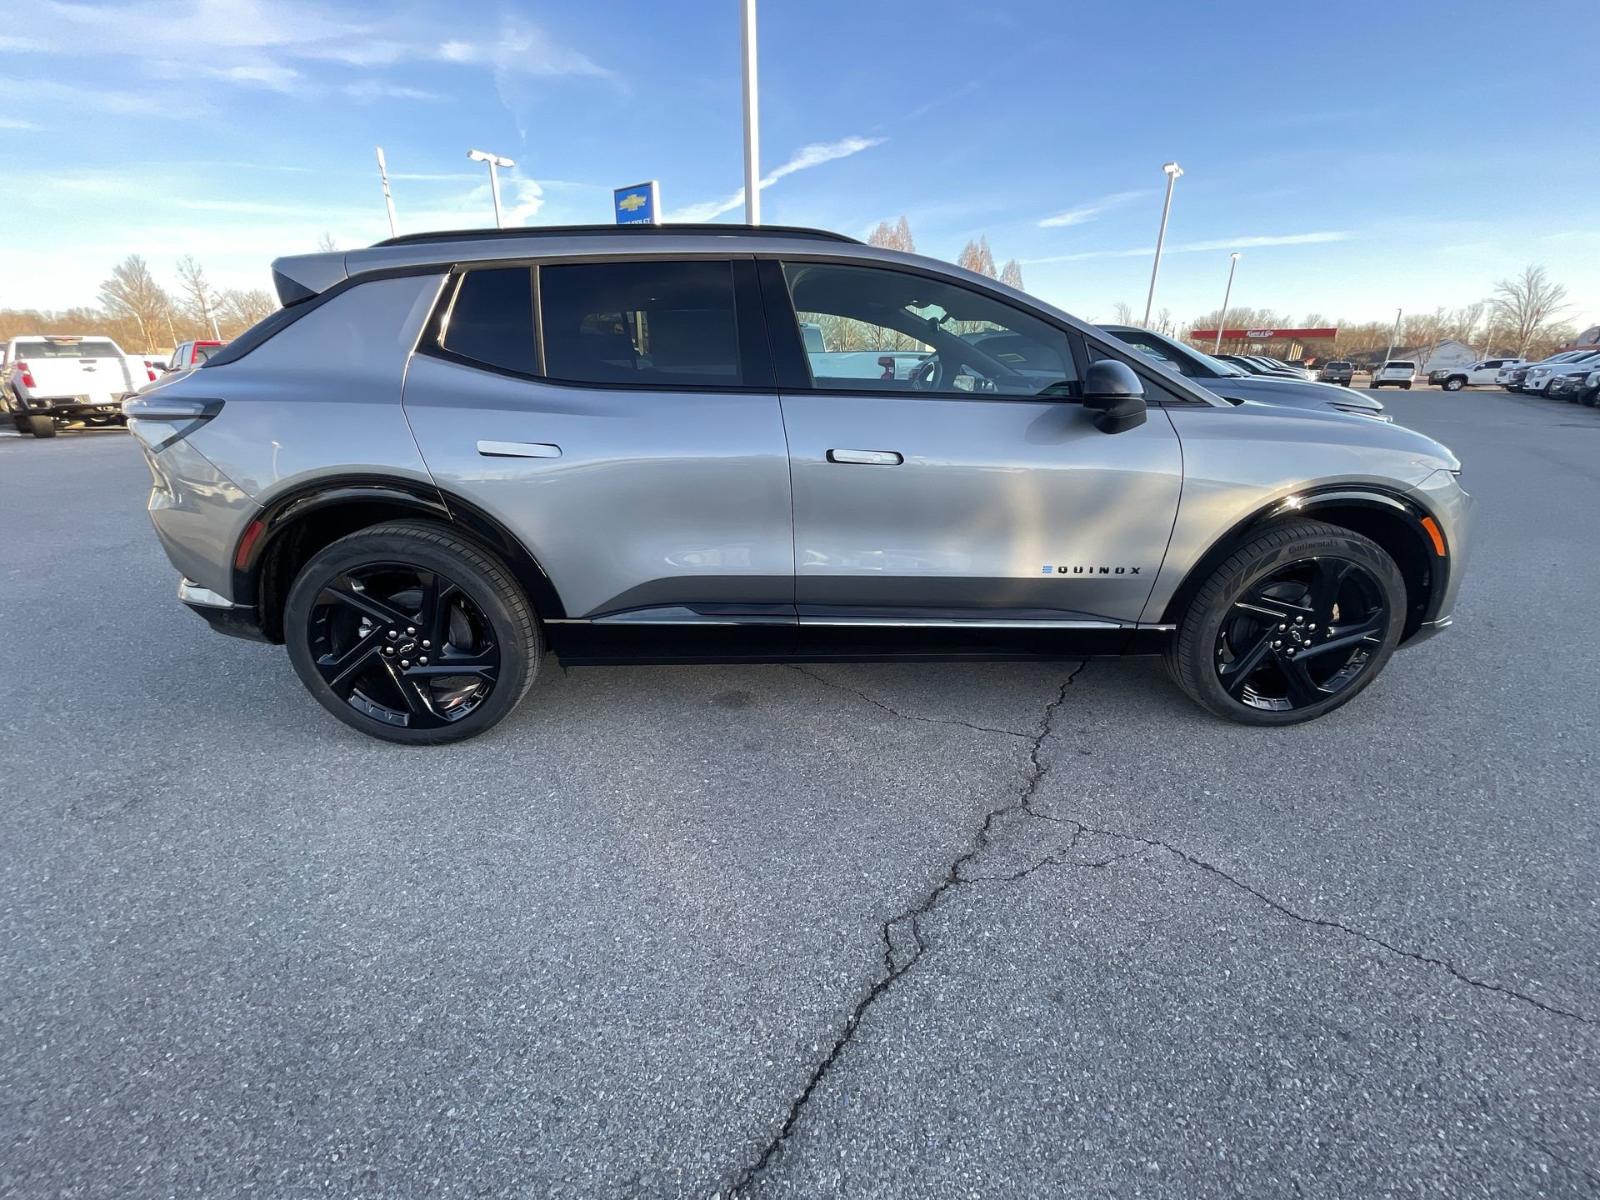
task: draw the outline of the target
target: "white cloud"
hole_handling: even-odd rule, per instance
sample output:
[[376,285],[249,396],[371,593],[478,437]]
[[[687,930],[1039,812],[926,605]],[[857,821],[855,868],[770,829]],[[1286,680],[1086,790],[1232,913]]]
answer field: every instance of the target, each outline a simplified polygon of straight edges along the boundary
[[101,4],[62,0],[39,0],[37,7],[46,36],[0,40],[0,47],[62,54],[126,56],[129,46],[137,46],[149,72],[169,78],[180,64],[189,80],[198,74],[217,81],[315,98],[333,91],[363,102],[378,98],[435,99],[409,85],[370,78],[322,80],[323,87],[308,82],[296,63],[321,62],[363,73],[410,63],[490,64],[502,93],[520,76],[592,77],[618,82],[616,74],[577,49],[559,43],[536,24],[506,19],[496,36],[477,41],[445,37],[443,23],[433,28],[412,17],[402,22],[406,37],[394,37],[395,22],[304,0],[131,0]]
[[[821,164],[850,156],[883,143],[887,139],[850,136],[831,143],[814,143],[804,146],[790,159],[763,177],[759,182],[760,189],[765,190],[784,177]],[[667,220],[677,223],[701,223],[710,221],[743,205],[746,193],[742,187],[723,199],[701,202],[676,211]]]
[[[1354,235],[1347,231],[1315,231],[1305,233],[1282,235],[1261,235],[1227,239],[1214,239],[1169,245],[1164,248],[1164,254],[1172,254],[1240,250],[1253,248],[1338,242],[1350,240]],[[1117,250],[1096,250],[1031,258],[1020,260],[1026,265],[1095,260],[1099,259],[1145,257],[1153,254],[1153,245]]]
[[1149,194],[1145,189],[1113,193],[1099,198],[1082,205],[1039,220],[1037,224],[1042,228],[1075,226],[1092,220],[1106,212]]
[[29,131],[38,130],[42,127],[34,122],[18,118],[0,116],[0,129],[16,131]]
[[391,84],[376,80],[365,79],[344,86],[341,90],[345,95],[362,102],[371,102],[384,99],[392,99],[426,101],[437,101],[445,98],[438,93],[409,86]]

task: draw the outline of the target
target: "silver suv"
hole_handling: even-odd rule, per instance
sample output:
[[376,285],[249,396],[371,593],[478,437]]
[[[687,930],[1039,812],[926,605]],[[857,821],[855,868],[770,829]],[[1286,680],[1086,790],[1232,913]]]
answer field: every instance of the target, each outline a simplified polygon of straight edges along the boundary
[[1212,713],[1263,726],[1311,720],[1345,703],[1377,676],[1394,649],[1446,626],[1459,584],[1469,505],[1453,454],[1422,434],[1355,414],[1224,399],[1113,337],[1023,293],[943,263],[805,229],[641,225],[445,233],[392,239],[367,249],[282,258],[273,265],[283,309],[191,371],[169,376],[125,405],[154,475],[149,511],[188,605],[221,631],[282,643],[315,698],[348,725],[395,742],[436,743],[473,736],[500,721],[533,684],[548,650],[567,663],[1165,655],[1180,687]]

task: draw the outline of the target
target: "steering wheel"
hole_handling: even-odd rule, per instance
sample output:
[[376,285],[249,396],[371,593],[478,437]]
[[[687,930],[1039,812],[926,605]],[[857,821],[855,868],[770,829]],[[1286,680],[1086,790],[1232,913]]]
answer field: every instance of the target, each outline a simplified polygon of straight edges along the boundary
[[935,353],[917,365],[909,374],[909,378],[912,390],[927,391],[942,391],[947,389],[949,370],[939,354]]

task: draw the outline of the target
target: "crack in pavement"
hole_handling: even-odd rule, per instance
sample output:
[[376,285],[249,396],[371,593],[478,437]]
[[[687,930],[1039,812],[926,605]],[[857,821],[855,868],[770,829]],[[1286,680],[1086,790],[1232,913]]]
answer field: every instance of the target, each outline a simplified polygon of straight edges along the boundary
[[[991,845],[991,831],[996,821],[1016,811],[1027,811],[1048,768],[1041,758],[1042,746],[1052,732],[1055,713],[1065,701],[1069,689],[1088,663],[1085,659],[1074,668],[1045,707],[1034,734],[972,726],[968,728],[1029,738],[1028,766],[1015,797],[988,811],[967,849],[951,862],[944,875],[920,901],[882,924],[879,935],[883,945],[883,971],[856,1004],[823,1058],[815,1065],[802,1090],[795,1096],[781,1125],[754,1162],[739,1170],[727,1188],[728,1197],[740,1196],[759,1177],[793,1132],[808,1102],[853,1039],[863,1019],[879,998],[917,963],[927,948],[919,923],[951,889],[974,881],[962,878],[961,869]],[[865,694],[827,680],[797,666],[797,670],[831,686],[851,692],[897,716],[938,724],[967,724],[901,714]],[[911,938],[909,954],[897,953],[896,929],[908,930]]]
[[997,734],[1022,739],[1031,739],[1033,734],[1009,729],[979,725],[953,718],[937,718],[902,712],[888,704],[857,688],[828,678],[802,665],[790,663],[790,668],[824,685],[850,694],[900,719],[932,724],[962,727],[980,732]]
[[[1547,1014],[1593,1026],[1599,1022],[1585,1014],[1548,1003],[1518,989],[1470,976],[1450,960],[1403,947],[1332,919],[1302,914],[1214,864],[1162,839],[1097,827],[1075,818],[1038,811],[1032,803],[1050,766],[1041,757],[1044,744],[1054,731],[1054,720],[1071,687],[1088,664],[1085,659],[1074,668],[1045,707],[1033,734],[902,712],[864,692],[791,663],[794,669],[824,685],[847,692],[900,719],[959,727],[1029,740],[1028,760],[1021,785],[1012,798],[988,811],[969,844],[922,900],[881,924],[879,935],[882,945],[882,970],[855,1005],[838,1034],[790,1104],[784,1120],[753,1162],[742,1168],[718,1195],[733,1198],[745,1194],[786,1144],[811,1099],[855,1037],[865,1017],[877,1000],[918,963],[928,948],[920,923],[953,888],[979,883],[1015,884],[1046,868],[1104,870],[1120,862],[1145,859],[1154,850],[1165,851],[1184,864],[1214,876],[1294,922],[1340,932],[1398,956],[1441,969],[1463,984],[1524,1003]],[[1039,860],[1006,875],[966,875],[964,870],[994,844],[996,823],[1013,814],[1071,826],[1069,841]],[[1144,849],[1075,862],[1068,857],[1087,834],[1139,845]],[[1561,1167],[1595,1179],[1586,1168],[1567,1162],[1542,1143],[1534,1143]]]
[[1379,936],[1351,927],[1333,919],[1300,913],[1212,863],[1164,840],[1097,827],[1072,818],[1040,813],[1024,805],[1029,816],[1073,825],[1076,829],[1074,839],[1083,832],[1163,850],[1189,865],[1211,874],[1296,922],[1341,932],[1401,957],[1442,969],[1459,981],[1474,988],[1520,1001],[1548,1014],[1592,1026],[1600,1023],[1585,1014],[1552,1004],[1512,987],[1477,978],[1464,972],[1450,960],[1399,946]]
[[1600,1175],[1584,1166],[1570,1161],[1557,1152],[1546,1143],[1536,1138],[1528,1138],[1528,1143],[1539,1150],[1560,1167],[1588,1180],[1592,1184],[1600,1186]]

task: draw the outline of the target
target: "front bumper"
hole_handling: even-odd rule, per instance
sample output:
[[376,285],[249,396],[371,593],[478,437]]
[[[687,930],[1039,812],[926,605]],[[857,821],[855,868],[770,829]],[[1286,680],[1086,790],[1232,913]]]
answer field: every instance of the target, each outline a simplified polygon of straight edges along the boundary
[[1472,498],[1461,486],[1456,473],[1442,469],[1436,471],[1413,489],[1410,496],[1437,523],[1447,554],[1435,560],[1435,569],[1443,575],[1433,588],[1420,625],[1402,644],[1408,646],[1430,638],[1452,624],[1455,607],[1469,555],[1474,503]]
[[215,631],[242,639],[264,642],[268,640],[261,629],[255,606],[237,604],[187,578],[180,578],[177,590],[180,601],[207,621]]

